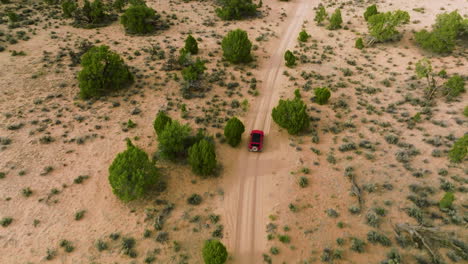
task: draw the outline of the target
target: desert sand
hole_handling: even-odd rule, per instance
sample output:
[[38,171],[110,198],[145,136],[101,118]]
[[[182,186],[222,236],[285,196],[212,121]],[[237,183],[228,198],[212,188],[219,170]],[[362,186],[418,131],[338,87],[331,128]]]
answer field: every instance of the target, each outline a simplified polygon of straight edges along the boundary
[[[22,9],[36,9],[31,16],[42,20],[23,29],[8,29],[5,23],[0,25],[1,32],[25,30],[30,39],[6,45],[6,50],[0,53],[0,137],[12,140],[0,148],[0,170],[5,176],[0,181],[0,218],[12,217],[12,224],[0,228],[0,263],[143,263],[154,256],[154,263],[202,263],[201,248],[204,240],[212,238],[214,230],[229,251],[229,263],[247,264],[272,263],[320,263],[327,249],[342,251],[342,259],[324,261],[330,263],[381,263],[392,247],[399,250],[404,263],[418,263],[415,255],[430,259],[426,251],[412,247],[400,248],[395,238],[394,225],[405,223],[419,225],[407,212],[416,205],[407,198],[413,194],[410,185],[434,187],[428,200],[438,202],[444,193],[444,182],[449,182],[455,192],[454,217],[433,207],[424,209],[424,215],[432,225],[467,242],[467,163],[450,164],[446,153],[454,140],[468,131],[468,119],[462,114],[468,100],[467,92],[452,103],[438,97],[429,115],[413,101],[424,96],[424,80],[414,79],[414,63],[424,57],[430,58],[436,73],[444,68],[449,74],[467,75],[468,67],[466,43],[461,43],[450,56],[438,56],[424,51],[414,43],[412,31],[430,27],[440,12],[457,10],[463,15],[468,15],[468,3],[464,0],[434,1],[368,1],[264,0],[260,17],[239,21],[225,22],[216,17],[214,1],[150,1],[146,3],[160,13],[177,16],[169,29],[150,36],[128,36],[118,22],[98,29],[76,29],[60,16],[60,10],[35,1],[24,1]],[[240,148],[232,148],[217,141],[217,154],[222,170],[220,177],[203,179],[193,174],[188,165],[157,160],[167,186],[165,191],[134,202],[123,203],[113,194],[108,181],[108,168],[117,153],[125,150],[125,138],[130,138],[151,156],[157,152],[157,142],[152,123],[159,110],[167,110],[170,116],[195,128],[204,127],[212,134],[221,133],[226,117],[237,116],[244,122],[246,128]],[[76,76],[81,66],[70,67],[69,50],[77,51],[79,42],[86,39],[91,42],[108,45],[137,70],[136,83],[129,89],[95,101],[85,101],[78,98],[78,84]],[[183,99],[180,94],[180,85],[173,77],[178,71],[166,72],[161,69],[173,49],[178,52],[189,32],[199,39],[200,57],[208,60],[206,73],[224,69],[226,82],[241,83],[230,97],[226,88],[214,83],[203,98]],[[399,41],[375,45],[361,51],[354,47],[355,38],[368,33],[362,14],[367,6],[375,2],[381,11],[404,10],[410,13],[411,22],[398,28],[404,36]],[[313,119],[312,126],[319,140],[314,140],[314,132],[291,136],[272,121],[271,112],[280,98],[292,98],[294,89],[299,89]],[[220,41],[230,29],[245,29],[256,48],[252,51],[256,59],[248,65],[235,66],[223,62]],[[341,6],[345,29],[331,31],[313,22],[316,6],[324,4],[329,14]],[[265,150],[261,153],[247,152],[248,132],[253,129],[265,130]],[[406,163],[399,162],[395,155],[406,148],[388,143],[384,137],[394,134],[400,143],[412,144],[419,152]],[[351,213],[348,208],[359,203],[351,193],[353,185],[344,172],[349,166],[354,169],[355,180],[362,192],[363,205],[360,213]],[[332,95],[328,105],[318,105],[311,100],[314,92],[307,87],[331,87]],[[368,243],[367,233],[375,229],[392,239],[390,247]],[[121,244],[124,237],[135,238],[137,256],[132,258],[122,253]],[[154,230],[154,217],[170,205],[174,205],[161,230]],[[284,65],[284,52],[288,49],[303,56],[292,69]],[[377,228],[366,223],[367,215],[377,208],[385,210]],[[159,44],[166,55],[164,59],[154,59],[145,51],[151,44]],[[351,251],[353,237],[366,242],[364,253]],[[187,204],[186,199],[193,193],[201,194],[203,202],[197,206]],[[312,36],[307,42],[301,45],[296,38],[303,28]],[[248,80],[255,77],[259,96],[249,93]],[[231,101],[248,101],[248,109],[231,108]],[[410,118],[421,111],[423,120],[410,128]],[[340,146],[350,142],[359,146],[352,151],[339,151]],[[65,238],[75,249],[68,253],[59,244]],[[189,118],[183,120],[179,106],[182,102],[187,107]],[[100,252],[95,245],[101,239],[109,248]],[[301,177],[307,178],[309,184],[302,189],[298,183]],[[134,128],[125,128],[129,118],[138,125]],[[450,250],[440,249],[447,263],[453,263],[446,255]],[[25,56],[11,56],[12,50],[25,52]],[[83,219],[75,220],[76,212],[84,211]],[[290,242],[280,242],[279,236],[288,235]],[[55,252],[52,260],[46,260],[47,252]],[[168,234],[168,238],[160,243],[155,239]],[[19,4],[1,4],[2,10]],[[211,121],[196,123],[197,116]],[[33,191],[29,196],[23,195],[26,187]],[[86,176],[81,183],[73,182],[80,176]],[[219,223],[209,220],[219,215]],[[115,241],[110,234],[120,234]],[[345,68],[353,73],[347,77]]]

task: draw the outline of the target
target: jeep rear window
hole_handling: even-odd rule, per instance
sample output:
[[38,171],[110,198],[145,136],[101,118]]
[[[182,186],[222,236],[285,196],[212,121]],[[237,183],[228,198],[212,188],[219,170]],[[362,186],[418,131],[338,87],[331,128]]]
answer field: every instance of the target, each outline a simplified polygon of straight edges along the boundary
[[252,142],[260,142],[261,135],[259,134],[254,133],[252,136]]

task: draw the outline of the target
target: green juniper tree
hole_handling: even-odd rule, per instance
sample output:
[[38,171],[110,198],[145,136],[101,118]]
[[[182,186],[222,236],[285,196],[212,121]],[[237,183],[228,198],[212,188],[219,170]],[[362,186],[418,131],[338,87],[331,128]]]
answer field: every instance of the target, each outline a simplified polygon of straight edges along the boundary
[[321,25],[326,18],[327,20],[328,15],[326,11],[324,6],[321,3],[320,5],[316,11],[314,21],[316,21],[317,25]]
[[166,126],[168,124],[172,122],[172,120],[165,112],[161,111],[159,111],[153,123],[153,126],[155,131],[157,135],[160,135]]
[[233,30],[228,33],[223,39],[221,44],[223,52],[223,57],[227,60],[233,63],[244,63],[252,61],[251,50],[252,44],[248,37],[247,32],[240,29],[236,29],[238,30]]
[[146,194],[157,183],[159,176],[158,170],[148,157],[148,156],[144,151],[133,145],[131,141],[127,138],[127,150],[118,154],[109,168],[109,181],[113,192],[117,197],[126,202],[140,198]]
[[178,121],[174,120],[165,126],[161,133],[158,136],[158,147],[162,157],[174,161],[180,158],[186,158],[187,154],[188,147],[190,147],[191,128],[187,125],[181,125]]
[[92,48],[81,57],[81,64],[83,68],[78,74],[78,78],[80,90],[80,98],[87,99],[93,97],[97,97],[105,95],[112,91],[118,90],[128,86],[129,84],[133,82],[133,76],[130,72],[127,66],[117,53],[111,51],[108,46],[96,46]]
[[318,104],[322,105],[327,103],[331,95],[331,93],[329,89],[325,87],[319,87],[321,88],[316,88],[314,91],[315,96],[315,100]]
[[280,100],[278,105],[274,109],[273,107],[272,116],[273,120],[281,127],[287,129],[288,133],[293,135],[297,134],[305,129],[309,127],[309,117],[306,110],[306,106],[301,99],[296,98],[292,100]]
[[228,254],[226,249],[224,245],[218,240],[207,240],[204,244],[202,251],[202,254],[205,264],[224,264],[227,260]]
[[231,147],[236,147],[240,142],[241,141],[241,137],[245,130],[245,128],[243,124],[238,118],[234,117],[230,118],[232,119],[229,119],[224,129],[224,135],[229,145],[233,146]]
[[214,144],[206,139],[202,139],[196,143],[188,149],[188,162],[191,166],[194,173],[202,176],[206,176],[213,175],[217,166],[217,162],[216,157]]
[[341,12],[341,11],[338,7],[332,15],[330,19],[330,23],[328,27],[329,30],[335,30],[341,28],[341,25],[343,21],[342,19]]
[[284,57],[285,61],[285,64],[287,67],[291,67],[295,65],[296,57],[294,55],[291,51],[287,50],[285,53]]
[[249,17],[252,17],[256,15],[258,6],[251,1],[253,0],[220,0],[222,7],[215,10],[217,15],[223,20],[238,20]]
[[188,35],[188,36],[185,41],[185,47],[184,47],[186,51],[190,52],[190,54],[194,55],[198,53],[198,45],[196,40],[192,35]]
[[307,41],[310,37],[310,36],[304,29],[299,33],[298,40],[301,42],[307,42]]
[[159,19],[159,15],[156,14],[155,10],[145,5],[133,5],[126,9],[121,17],[121,23],[124,27],[126,32],[130,34],[146,34],[154,32],[156,29],[155,25],[155,21]]

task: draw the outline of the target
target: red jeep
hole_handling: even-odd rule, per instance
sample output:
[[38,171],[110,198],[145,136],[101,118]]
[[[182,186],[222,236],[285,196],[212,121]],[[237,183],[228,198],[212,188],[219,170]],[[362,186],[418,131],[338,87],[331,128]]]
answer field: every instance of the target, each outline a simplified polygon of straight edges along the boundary
[[262,151],[263,147],[263,144],[264,132],[260,130],[252,130],[252,131],[250,134],[250,139],[248,147],[249,151],[257,152]]

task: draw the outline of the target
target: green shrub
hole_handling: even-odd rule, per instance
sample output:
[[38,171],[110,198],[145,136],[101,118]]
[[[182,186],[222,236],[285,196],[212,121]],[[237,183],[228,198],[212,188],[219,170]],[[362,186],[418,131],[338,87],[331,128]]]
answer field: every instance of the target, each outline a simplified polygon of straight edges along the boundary
[[163,130],[158,136],[158,140],[159,142],[158,147],[162,157],[171,160],[175,160],[178,158],[185,158],[187,155],[187,150],[191,145],[189,144],[191,129],[188,125],[182,125],[177,121],[173,120],[165,126]]
[[327,103],[331,95],[331,93],[329,89],[325,87],[319,87],[314,90],[315,97],[315,101],[319,104],[322,105]]
[[446,96],[448,100],[451,100],[457,97],[462,93],[465,92],[464,84],[464,79],[458,75],[455,75],[448,79],[448,80],[444,85],[442,91],[445,97]]
[[334,30],[341,28],[341,25],[343,21],[342,19],[341,12],[341,11],[338,7],[332,15],[330,19],[330,23],[327,29]]
[[164,129],[167,124],[172,122],[172,120],[165,112],[161,111],[159,111],[153,123],[153,126],[156,133],[159,136]]
[[395,28],[400,25],[404,23],[408,23],[410,19],[408,12],[399,10],[393,12],[379,13],[368,18],[368,26],[370,35],[378,42],[383,42],[395,40],[399,38],[400,34]]
[[275,122],[281,127],[287,129],[288,133],[293,135],[297,134],[305,129],[309,127],[309,117],[306,111],[306,106],[302,100],[296,98],[292,100],[280,100],[278,105],[272,110],[272,117]]
[[244,125],[243,124],[238,118],[234,117],[232,117],[226,124],[225,128],[224,129],[224,136],[226,137],[227,143],[233,147],[235,147],[240,144],[242,134],[244,133],[245,129]]
[[197,205],[201,204],[201,203],[203,200],[201,196],[197,194],[193,194],[187,199],[187,203],[191,205]]
[[2,227],[6,227],[10,225],[13,221],[13,218],[9,217],[5,217],[0,220],[0,224]]
[[454,49],[457,36],[463,35],[468,27],[468,23],[464,22],[462,16],[456,11],[449,13],[444,13],[437,15],[436,22],[432,27],[432,33],[424,29],[420,31],[415,33],[415,39],[418,44],[424,49],[429,50],[436,53],[450,53]]
[[287,50],[284,55],[285,63],[285,64],[287,67],[291,67],[295,65],[296,58],[292,52],[288,50]]
[[203,139],[196,143],[188,149],[188,161],[191,166],[194,173],[199,175],[206,176],[214,174],[217,164],[215,149],[214,144],[205,139]]
[[364,14],[363,14],[365,21],[369,21],[368,20],[370,17],[379,13],[377,9],[377,7],[374,3],[373,5],[367,7],[367,8]]
[[224,245],[218,240],[207,240],[204,244],[202,251],[203,258],[205,264],[223,264],[226,262],[228,255],[227,251]]
[[186,51],[190,52],[190,54],[194,54],[193,55],[198,53],[198,45],[196,39],[191,35],[190,35],[186,38],[185,43],[185,47],[184,47]]
[[322,24],[322,23],[328,16],[324,6],[321,3],[320,5],[316,11],[314,21],[316,21],[318,26],[319,25]]
[[465,107],[463,113],[465,117],[468,117],[468,105],[466,106]]
[[449,152],[449,158],[452,162],[457,163],[458,163],[462,162],[467,155],[468,151],[468,134],[465,134],[465,135],[457,140],[454,144],[452,148]]
[[78,74],[78,78],[80,90],[80,97],[84,99],[101,96],[108,94],[109,92],[121,89],[133,82],[133,77],[128,68],[118,54],[111,51],[108,46],[98,46],[92,48],[81,57],[81,64],[83,68]]
[[362,38],[358,38],[355,43],[355,48],[361,49],[365,48],[364,47],[363,39]]
[[446,192],[443,197],[440,201],[439,204],[439,208],[444,209],[446,209],[451,208],[452,204],[455,199],[453,192]]
[[248,38],[247,32],[240,29],[230,31],[223,39],[222,42],[223,55],[225,59],[233,63],[244,63],[252,61],[251,50],[252,44]]
[[162,22],[159,14],[157,14],[155,10],[145,5],[134,5],[126,9],[124,13],[121,17],[121,23],[124,27],[126,32],[130,34],[148,34],[153,32],[157,29],[163,29],[167,27],[164,22]]
[[222,7],[215,10],[217,15],[223,20],[237,20],[249,17],[255,16],[257,11],[256,10],[258,6],[252,3],[252,0],[220,0]]
[[363,241],[357,238],[352,238],[352,244],[350,249],[359,253],[363,253],[365,249],[366,243]]
[[185,81],[189,82],[193,82],[199,80],[203,74],[206,68],[204,64],[206,64],[198,58],[197,59],[194,63],[193,63],[189,65],[182,70],[182,75]]
[[109,168],[109,180],[113,193],[123,201],[130,201],[141,197],[144,195],[157,183],[159,176],[158,170],[149,159],[147,154],[144,151],[133,145],[131,141],[127,138],[127,150],[118,154]]
[[67,18],[71,18],[74,12],[77,10],[78,6],[77,2],[73,0],[65,0],[64,2],[63,0],[61,7],[62,5],[63,16]]
[[122,12],[123,8],[124,8],[128,1],[126,0],[116,0],[112,3],[112,7],[118,12]]
[[298,40],[301,42],[306,42],[310,37],[310,36],[304,29],[299,33]]

